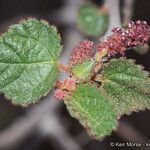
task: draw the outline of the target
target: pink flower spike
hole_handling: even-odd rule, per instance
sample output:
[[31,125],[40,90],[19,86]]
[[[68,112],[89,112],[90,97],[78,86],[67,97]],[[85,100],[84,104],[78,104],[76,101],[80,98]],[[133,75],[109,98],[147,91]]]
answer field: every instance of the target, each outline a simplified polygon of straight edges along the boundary
[[150,38],[150,26],[144,21],[137,21],[135,22],[131,22],[129,23],[127,28],[115,28],[112,30],[113,34],[107,38],[104,42],[100,43],[97,48],[98,50],[98,52],[100,52],[104,49],[107,49],[108,55],[116,55],[114,54],[119,53],[123,55],[126,49],[135,47],[136,46],[141,46],[147,44]]
[[60,99],[60,100],[64,98],[66,95],[67,97],[67,92],[60,89],[56,89],[55,91],[55,95],[54,95],[56,99]]
[[76,63],[81,62],[89,58],[92,58],[93,56],[93,51],[94,53],[93,48],[94,43],[91,41],[85,40],[83,41],[82,41],[74,48],[69,61],[69,66],[75,65]]
[[61,88],[62,84],[63,83],[59,80],[57,80],[55,86],[57,88]]

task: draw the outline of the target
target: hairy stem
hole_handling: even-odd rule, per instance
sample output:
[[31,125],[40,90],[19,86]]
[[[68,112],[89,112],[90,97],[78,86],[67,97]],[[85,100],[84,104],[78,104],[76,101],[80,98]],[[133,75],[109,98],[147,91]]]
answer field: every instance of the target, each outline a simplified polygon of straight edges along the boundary
[[70,73],[70,68],[67,66],[61,63],[58,63],[58,67],[60,71],[63,71],[67,73]]

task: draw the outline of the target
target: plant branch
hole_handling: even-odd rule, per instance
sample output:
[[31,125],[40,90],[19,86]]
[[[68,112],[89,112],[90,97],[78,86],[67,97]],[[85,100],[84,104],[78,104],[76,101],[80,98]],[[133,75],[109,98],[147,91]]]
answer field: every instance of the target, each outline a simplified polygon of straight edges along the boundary
[[67,66],[61,63],[58,63],[58,67],[60,71],[63,71],[67,73],[70,73],[70,68]]
[[[45,133],[53,137],[57,139],[56,141],[63,147],[67,150],[73,149],[74,150],[81,150],[80,146],[76,143],[70,135],[70,134],[66,132],[65,128],[63,127],[61,122],[59,121],[60,117],[58,111],[59,113],[59,107],[61,106],[61,102],[59,102],[53,98],[53,93],[51,92],[45,97],[43,103],[36,105],[32,108],[32,110],[29,109],[29,112],[23,117],[19,118],[12,123],[12,125],[5,130],[0,133],[0,149],[2,148],[9,149],[16,146],[16,145],[21,144],[26,137],[33,132],[37,131],[41,131],[43,134],[44,132],[43,131],[50,131]],[[47,123],[45,124],[43,126],[43,123]],[[41,127],[42,125],[42,129]]]
[[133,13],[133,11],[134,7],[133,9],[134,0],[124,0],[123,9],[123,24],[125,24],[125,25],[129,23],[131,21]]
[[118,26],[120,27],[121,25],[120,10],[120,0],[105,0],[105,2],[108,8],[109,12],[109,24],[108,29],[106,33],[103,37],[104,38],[105,38],[111,34],[111,30],[115,27],[119,27]]

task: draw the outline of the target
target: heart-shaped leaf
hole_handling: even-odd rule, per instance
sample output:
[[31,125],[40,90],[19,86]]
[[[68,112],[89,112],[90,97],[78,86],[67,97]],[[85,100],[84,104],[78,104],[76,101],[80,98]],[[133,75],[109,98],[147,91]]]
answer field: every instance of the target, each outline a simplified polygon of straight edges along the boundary
[[35,19],[30,19],[21,22],[18,24],[11,27],[10,28],[7,33],[3,34],[0,38],[0,92],[4,93],[7,98],[12,100],[14,104],[22,105],[24,106],[37,101],[41,96],[46,94],[50,90],[54,84],[56,80],[57,74],[58,76],[57,60],[62,49],[60,44],[61,40],[59,36],[55,27],[49,26],[47,22],[43,21],[39,21]]
[[122,58],[118,59],[111,60],[108,64],[104,65],[102,74],[103,76],[104,81],[102,85],[105,90],[107,93],[111,98],[112,103],[117,111],[119,115],[121,115],[125,113],[128,114],[134,111],[138,110],[142,110],[146,108],[150,108],[150,80],[148,77],[148,73],[142,70],[142,67],[138,65],[135,65],[132,60],[129,60]]
[[101,138],[112,133],[112,129],[116,128],[117,125],[116,114],[112,107],[111,103],[109,101],[108,97],[107,97],[102,89],[98,88],[94,85],[90,84],[79,84],[74,92],[70,98],[64,100],[71,115],[76,118],[79,119],[80,123],[88,130],[89,134],[96,138]]

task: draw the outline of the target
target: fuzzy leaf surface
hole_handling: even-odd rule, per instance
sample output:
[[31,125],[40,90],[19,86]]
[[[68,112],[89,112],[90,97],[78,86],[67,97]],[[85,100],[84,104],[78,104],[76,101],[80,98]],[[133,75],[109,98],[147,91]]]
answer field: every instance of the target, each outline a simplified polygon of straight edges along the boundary
[[67,105],[67,108],[72,116],[73,117],[77,118],[84,127],[87,128],[88,133],[92,136],[99,139],[102,138],[107,135],[110,135],[112,131],[112,129],[116,128],[117,124],[116,116],[116,112],[113,110],[112,106],[107,97],[103,91],[103,90],[98,88],[94,85],[90,84],[79,84],[73,94],[70,98],[65,100],[65,104]]
[[74,75],[79,79],[80,79],[84,80],[89,78],[91,73],[92,68],[94,64],[94,60],[86,60],[81,63],[78,63],[73,66],[72,66],[71,70]]
[[57,33],[56,28],[48,25],[45,21],[39,21],[35,19],[30,19],[20,22],[20,23],[10,27],[7,33],[3,34],[0,38],[0,92],[4,93],[7,98],[11,99],[12,103],[25,106],[31,103],[35,103],[41,96],[46,94],[51,89],[55,82],[58,74],[58,69],[56,63],[58,58],[61,51],[61,47],[60,43],[61,41],[60,37]]
[[121,115],[125,113],[128,114],[132,112],[132,111],[141,110],[146,109],[144,108],[149,108],[150,104],[150,80],[147,72],[143,71],[142,67],[139,65],[134,64],[133,60],[129,60],[122,58],[118,59],[111,60],[108,64],[104,65],[102,74],[103,76],[104,81],[102,86],[110,97],[111,97],[112,103],[117,111],[119,115]]

